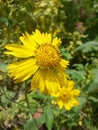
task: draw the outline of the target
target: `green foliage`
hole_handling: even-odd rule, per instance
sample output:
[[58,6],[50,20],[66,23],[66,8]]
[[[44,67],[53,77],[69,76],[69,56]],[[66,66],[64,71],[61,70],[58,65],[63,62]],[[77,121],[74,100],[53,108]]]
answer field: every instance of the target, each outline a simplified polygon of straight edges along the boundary
[[44,106],[44,114],[47,128],[49,129],[47,130],[51,130],[53,126],[54,118],[53,110],[50,106],[46,106],[45,108]]
[[98,49],[98,41],[90,41],[88,42],[87,42],[80,46],[76,49],[77,51],[80,50],[84,53],[95,51],[97,51]]
[[[98,84],[98,22],[98,0],[34,0],[25,0],[1,0],[0,3],[0,130],[42,130],[40,129],[49,130],[98,130]],[[11,78],[9,78],[8,73],[6,68],[7,64],[13,61],[12,57],[8,57],[3,54],[4,50],[4,45],[8,43],[19,43],[19,36],[26,31],[30,33],[36,29],[37,27],[40,31],[49,32],[56,36],[60,37],[62,41],[62,45],[60,49],[62,54],[63,58],[70,61],[70,65],[67,72],[70,76],[76,83],[76,88],[81,89],[81,96],[79,97],[80,105],[74,108],[70,111],[66,111],[65,109],[60,110],[55,106],[50,103],[52,99],[47,96],[40,93],[39,91],[35,92],[28,91],[30,84],[29,80],[24,83],[15,84]]]
[[35,129],[33,130],[38,130],[37,124],[35,120],[33,119],[29,120],[27,120],[26,124],[24,126],[24,130],[30,130]]

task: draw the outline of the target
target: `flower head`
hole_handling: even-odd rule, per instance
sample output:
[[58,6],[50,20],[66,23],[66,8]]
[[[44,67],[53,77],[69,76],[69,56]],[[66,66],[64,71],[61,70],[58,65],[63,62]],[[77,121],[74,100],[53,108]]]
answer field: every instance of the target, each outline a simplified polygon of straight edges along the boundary
[[65,84],[67,75],[66,76],[65,71],[69,63],[69,62],[63,59],[62,59],[59,48],[61,41],[60,39],[56,37],[52,38],[51,34],[43,33],[42,33],[38,30],[37,30],[30,35],[27,32],[20,37],[22,44],[8,44],[4,47],[9,50],[5,52],[5,54],[9,54],[22,59],[19,60],[19,61],[12,63],[9,65],[8,66],[9,71],[9,75],[14,78],[15,82],[21,82],[28,79],[29,78],[33,75],[31,89],[35,90],[38,88],[40,88],[41,92],[44,92],[57,89],[58,88],[59,88]]
[[80,90],[76,89],[74,89],[74,82],[72,81],[66,81],[69,83],[65,84],[67,85],[62,88],[60,88],[60,90],[56,92],[54,92],[52,91],[51,95],[55,97],[55,100],[52,102],[58,105],[60,109],[64,107],[65,107],[66,110],[69,110],[73,107],[79,105],[79,101],[75,98],[80,95]]

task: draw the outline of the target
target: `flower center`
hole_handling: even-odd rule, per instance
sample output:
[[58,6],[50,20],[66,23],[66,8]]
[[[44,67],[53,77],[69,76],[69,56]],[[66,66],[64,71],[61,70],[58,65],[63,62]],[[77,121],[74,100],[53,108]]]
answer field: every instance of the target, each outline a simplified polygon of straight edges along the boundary
[[61,98],[65,101],[69,100],[71,97],[71,93],[70,92],[66,90],[62,90],[61,93]]
[[56,47],[50,44],[42,44],[44,45],[40,45],[37,50],[36,53],[36,57],[37,61],[41,68],[42,67],[54,67],[58,65],[60,61],[61,58],[59,50],[56,48],[54,48]]

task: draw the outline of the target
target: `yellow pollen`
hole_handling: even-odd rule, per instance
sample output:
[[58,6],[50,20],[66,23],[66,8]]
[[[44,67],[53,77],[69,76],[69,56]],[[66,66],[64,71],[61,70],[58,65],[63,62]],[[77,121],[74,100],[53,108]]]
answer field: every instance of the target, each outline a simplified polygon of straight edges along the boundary
[[54,48],[56,47],[50,44],[42,44],[44,45],[40,45],[37,50],[36,53],[36,57],[37,61],[41,68],[42,67],[54,67],[58,65],[60,61],[61,58],[59,50],[56,48]]

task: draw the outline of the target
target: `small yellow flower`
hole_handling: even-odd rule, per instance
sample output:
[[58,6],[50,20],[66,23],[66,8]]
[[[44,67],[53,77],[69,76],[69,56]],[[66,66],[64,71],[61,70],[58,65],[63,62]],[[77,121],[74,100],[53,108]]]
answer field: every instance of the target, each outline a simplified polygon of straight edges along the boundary
[[66,76],[65,71],[69,63],[69,62],[63,59],[62,59],[59,48],[61,41],[60,39],[56,37],[52,38],[51,34],[43,33],[42,33],[38,30],[37,30],[30,35],[27,32],[20,37],[22,44],[8,44],[4,47],[9,50],[5,52],[5,54],[9,54],[22,59],[19,60],[19,61],[12,63],[9,65],[8,66],[9,71],[9,75],[14,78],[15,82],[21,82],[28,79],[29,78],[33,75],[31,86],[31,89],[35,90],[38,88],[40,88],[41,92],[45,92],[47,91],[54,90],[64,85],[66,80],[67,74]]
[[56,92],[56,91],[53,92],[52,90],[51,95],[52,96],[56,97],[54,98],[56,99],[52,102],[58,105],[60,109],[64,107],[65,107],[66,110],[69,110],[73,107],[79,105],[79,101],[75,98],[80,95],[80,90],[76,89],[74,89],[74,82],[72,81],[66,81],[69,83],[65,84],[67,85],[61,88],[60,89],[60,90]]

